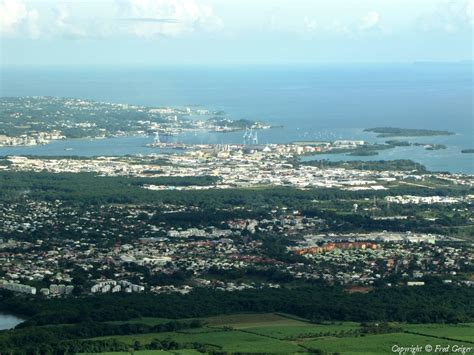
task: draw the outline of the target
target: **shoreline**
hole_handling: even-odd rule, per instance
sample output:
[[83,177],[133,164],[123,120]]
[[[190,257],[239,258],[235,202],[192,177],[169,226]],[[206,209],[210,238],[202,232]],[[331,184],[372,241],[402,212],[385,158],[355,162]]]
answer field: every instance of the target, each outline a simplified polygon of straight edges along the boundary
[[20,315],[16,315],[11,312],[8,312],[8,313],[0,311],[0,331],[12,329],[16,327],[19,323],[20,324],[27,320],[21,316],[23,318],[20,318]]

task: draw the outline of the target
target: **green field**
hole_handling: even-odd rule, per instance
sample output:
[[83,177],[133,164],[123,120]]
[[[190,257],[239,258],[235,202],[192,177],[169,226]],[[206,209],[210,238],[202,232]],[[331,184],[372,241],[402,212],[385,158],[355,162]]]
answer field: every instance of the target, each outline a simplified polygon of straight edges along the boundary
[[[164,355],[190,355],[203,354],[199,352],[194,350],[188,350],[186,349],[184,350],[165,351],[159,350],[142,350],[134,351],[133,354],[136,355],[153,355],[157,354]],[[102,355],[128,355],[131,353],[129,352],[103,352]],[[85,355],[84,353],[80,353],[77,355]]]
[[212,349],[216,351],[239,352],[252,352],[287,353],[294,353],[301,349],[298,345],[283,341],[237,330],[226,331],[218,329],[214,329],[207,332],[196,333],[194,332],[178,332],[136,335],[115,337],[116,339],[132,346],[135,341],[139,341],[142,344],[146,344],[156,339],[161,340],[172,339],[179,343],[199,343],[207,345]]
[[126,321],[111,321],[106,323],[115,324],[127,324],[125,323],[134,324],[141,324],[152,325],[164,324],[171,321],[175,321],[173,320],[175,319],[163,318],[143,317],[142,318],[134,319]]
[[405,325],[403,330],[409,331],[415,333],[419,333],[432,336],[448,338],[456,340],[465,341],[469,341],[474,343],[474,323],[465,324],[453,325],[448,326],[436,324],[420,325]]
[[474,344],[468,344],[461,342],[442,340],[423,336],[401,333],[392,333],[394,334],[373,335],[369,335],[362,337],[334,338],[325,338],[304,343],[310,348],[318,349],[329,352],[338,352],[345,355],[354,354],[375,355],[393,353],[391,349],[395,345],[402,347],[409,347],[413,345],[419,345],[424,347],[429,344],[433,346],[438,345],[462,345],[474,347]]
[[[446,346],[461,345],[474,348],[474,323],[450,325],[432,324],[390,324],[392,332],[385,334],[364,334],[360,323],[348,322],[339,322],[320,324],[314,324],[302,319],[282,314],[237,314],[205,318],[201,319],[205,325],[201,328],[172,332],[96,338],[92,340],[112,338],[131,346],[138,341],[140,345],[145,346],[155,340],[173,340],[182,345],[197,343],[206,345],[209,351],[230,353],[277,354],[304,354],[316,350],[329,354],[337,353],[342,354],[393,354],[392,349],[394,345],[408,347],[414,345],[439,345]],[[161,351],[135,351],[134,354],[197,354],[196,350],[187,350]],[[144,318],[131,321],[133,323],[159,324],[167,320],[158,318]]]
[[317,325],[295,326],[259,326],[248,328],[247,330],[260,335],[273,337],[284,340],[293,340],[306,339],[324,336],[328,333],[334,334],[335,333],[339,334],[346,331],[355,330],[359,328],[358,326],[351,323],[344,323],[339,325]]

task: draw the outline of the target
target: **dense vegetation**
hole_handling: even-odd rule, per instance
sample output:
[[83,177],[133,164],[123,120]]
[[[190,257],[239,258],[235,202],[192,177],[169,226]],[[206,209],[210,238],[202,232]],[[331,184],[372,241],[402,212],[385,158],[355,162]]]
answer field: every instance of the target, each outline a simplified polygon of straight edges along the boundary
[[396,128],[392,127],[376,127],[374,128],[368,128],[363,131],[369,132],[378,133],[378,137],[410,137],[427,136],[450,135],[455,134],[449,131],[441,130],[417,129]]
[[[138,122],[152,119],[158,122],[163,122],[163,118],[159,115],[150,114],[146,108],[136,106],[120,105],[75,99],[48,97],[2,97],[0,101],[0,115],[2,119],[0,126],[0,134],[11,136],[17,136],[37,131],[43,131],[47,132],[53,129],[60,129],[66,137],[71,138],[96,137],[104,134],[104,129],[107,134],[122,131],[137,131],[144,128]],[[67,121],[67,128],[59,124]],[[89,121],[95,123],[88,126]]]
[[[317,322],[329,320],[338,321],[350,320],[362,322],[381,321],[392,321],[422,323],[452,323],[474,321],[474,289],[443,285],[433,280],[425,287],[383,288],[367,293],[350,294],[337,287],[318,286],[288,289],[278,289],[250,290],[225,294],[219,291],[200,289],[187,295],[169,294],[154,295],[148,294],[110,294],[92,297],[65,299],[44,299],[20,297],[4,291],[0,293],[0,311],[7,310],[30,318],[14,330],[0,333],[0,351],[16,349],[45,349],[45,353],[56,351],[84,351],[84,349],[113,350],[126,350],[118,343],[109,342],[101,343],[80,340],[99,336],[153,333],[173,331],[202,326],[196,321],[167,322],[160,325],[108,323],[102,323],[108,321],[124,321],[145,316],[178,319],[244,312],[282,312],[296,315]],[[165,349],[169,346],[180,347],[176,344],[155,343],[155,349]],[[371,327],[366,327],[366,332],[372,332]]]
[[[127,177],[104,177],[89,173],[70,174],[60,173],[0,172],[0,201],[23,204],[25,200],[53,201],[60,200],[65,204],[81,209],[91,210],[106,204],[139,204],[153,212],[160,211],[165,205],[186,206],[185,209],[171,213],[153,213],[153,217],[142,214],[137,218],[156,225],[162,222],[169,226],[179,227],[202,226],[204,220],[207,225],[219,226],[223,221],[235,218],[265,218],[269,216],[270,211],[281,208],[299,210],[304,216],[321,218],[326,222],[318,227],[321,232],[408,231],[458,235],[462,236],[468,232],[462,226],[470,226],[469,215],[463,212],[453,211],[451,207],[440,205],[430,205],[428,210],[419,206],[391,204],[389,207],[383,200],[387,195],[458,196],[472,194],[472,188],[455,185],[437,185],[435,181],[426,181],[426,188],[410,185],[394,185],[388,190],[370,191],[348,191],[337,189],[312,189],[304,190],[287,187],[175,191],[171,190],[153,191],[142,188],[144,184],[172,185],[177,186],[214,184],[216,177],[133,178]],[[60,230],[44,228],[31,235],[32,239],[58,236]],[[346,164],[359,168],[383,169],[388,164],[380,162],[361,163],[354,162]],[[393,220],[373,217],[391,216],[400,214],[410,216],[402,220]],[[347,163],[310,161],[303,164],[327,164],[333,166],[344,165]],[[397,167],[409,167],[411,162],[395,161],[390,163]],[[355,214],[351,212],[355,203],[368,209]],[[436,220],[427,219],[426,216],[435,216]],[[23,239],[25,235],[14,236]],[[378,207],[374,210],[374,200]]]
[[0,171],[1,200],[14,200],[23,196],[35,199],[56,200],[95,203],[120,203],[153,201],[158,193],[143,189],[143,185],[149,184],[156,185],[184,186],[195,185],[213,185],[219,178],[208,176],[143,178],[114,176],[110,177],[99,176],[94,173],[61,173],[57,174],[47,173]]
[[371,156],[378,155],[378,151],[383,150],[391,149],[395,147],[395,145],[387,144],[364,144],[366,145],[361,145],[354,148],[334,148],[330,150],[326,151],[316,152],[311,153],[311,155],[328,154],[340,154],[345,153],[349,156]]
[[243,130],[247,128],[250,128],[258,124],[258,122],[245,119],[231,120],[226,118],[220,117],[213,117],[208,120],[208,121],[213,124],[221,127],[225,127],[236,130]]
[[[155,130],[151,129],[147,122],[153,122],[166,125],[170,123],[184,127],[194,127],[189,118],[190,112],[184,109],[174,108],[172,112],[166,111],[160,112],[157,107],[149,107],[125,104],[115,104],[82,99],[51,97],[1,97],[0,102],[0,135],[13,137],[40,132],[49,132],[53,130],[59,130],[66,138],[78,138],[112,136],[118,135],[143,133],[154,134]],[[226,114],[220,110],[211,121],[214,125],[240,129],[253,126],[257,122],[246,120],[233,120],[222,117]]]
[[362,170],[389,171],[407,171],[426,172],[426,168],[422,165],[411,160],[406,159],[404,160],[394,160],[386,161],[388,160],[370,161],[340,161],[318,160],[302,161],[301,164],[321,167],[332,168],[340,168]]
[[87,321],[76,324],[66,326],[62,325],[54,325],[46,327],[25,327],[9,333],[7,336],[0,336],[0,351],[15,349],[20,349],[30,351],[38,349],[45,351],[50,349],[67,351],[72,352],[80,351],[101,350],[103,349],[91,349],[91,345],[101,347],[105,350],[128,350],[126,349],[117,349],[114,345],[109,343],[103,344],[99,343],[91,344],[88,342],[83,343],[73,340],[105,336],[128,335],[134,334],[157,333],[175,331],[200,327],[201,323],[195,319],[191,321],[185,322],[173,321],[161,324],[154,325],[140,324],[133,324],[127,323],[123,324],[103,323],[91,321]]
[[204,289],[197,289],[188,295],[172,294],[112,294],[90,297],[66,299],[48,299],[32,298],[25,302],[25,297],[19,297],[3,290],[0,294],[0,310],[31,317],[20,327],[27,327],[37,325],[125,320],[142,316],[173,318],[184,318],[243,312],[284,312],[315,320],[394,321],[402,321],[418,323],[441,322],[465,322],[474,320],[474,289],[470,288],[443,285],[439,281],[426,279],[426,287],[412,287],[380,288],[367,294],[361,293],[352,294],[344,292],[342,288],[324,285],[301,287],[290,289],[275,289],[251,290],[229,293]]
[[384,143],[391,145],[399,147],[418,146],[426,147],[424,148],[427,150],[436,150],[447,149],[447,146],[443,144],[435,144],[423,143],[415,142],[413,143],[405,141],[393,140],[388,140]]
[[[0,200],[11,201],[25,197],[47,201],[58,200],[68,202],[94,204],[113,203],[171,203],[200,206],[208,206],[214,208],[222,207],[247,206],[251,208],[258,207],[285,205],[291,207],[300,208],[314,200],[321,200],[326,201],[333,200],[360,199],[402,194],[421,195],[459,196],[471,193],[471,188],[459,186],[438,186],[434,185],[423,188],[407,185],[392,186],[390,190],[374,191],[346,191],[338,189],[313,189],[303,190],[287,187],[278,187],[254,189],[239,189],[192,191],[151,191],[141,188],[145,184],[168,185],[182,186],[191,185],[207,185],[212,184],[216,181],[216,177],[166,177],[152,178],[108,177],[98,176],[93,173],[45,173],[0,171]],[[304,162],[310,164],[318,163]]]

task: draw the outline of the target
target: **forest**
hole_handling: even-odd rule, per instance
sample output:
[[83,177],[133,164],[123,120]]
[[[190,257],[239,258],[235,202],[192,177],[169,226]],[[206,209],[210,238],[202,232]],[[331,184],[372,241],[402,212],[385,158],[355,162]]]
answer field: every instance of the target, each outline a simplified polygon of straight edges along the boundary
[[197,191],[151,191],[141,188],[146,184],[182,186],[197,185],[213,185],[219,177],[209,176],[141,178],[118,176],[99,176],[94,173],[64,173],[30,172],[0,171],[0,201],[12,201],[26,197],[31,199],[53,201],[58,199],[66,202],[94,204],[113,203],[146,203],[153,202],[187,204],[199,206],[226,207],[239,205],[254,206],[261,206],[286,204],[290,206],[299,206],[306,201],[319,200],[327,201],[332,200],[360,199],[404,194],[422,196],[464,196],[472,193],[473,187],[453,185],[436,185],[425,188],[407,185],[400,185],[392,186],[389,190],[369,191],[350,191],[333,188],[320,189],[316,188],[303,190],[290,187],[241,188]]
[[[474,318],[474,289],[470,288],[445,285],[435,279],[430,279],[425,287],[414,287],[380,288],[368,293],[348,293],[338,286],[318,285],[285,289],[248,290],[234,293],[199,289],[187,295],[173,294],[112,294],[90,297],[80,297],[69,299],[48,299],[21,297],[5,291],[0,291],[0,311],[9,311],[28,319],[13,330],[0,332],[0,351],[15,349],[37,349],[41,348],[64,349],[64,341],[76,343],[82,339],[107,335],[137,334],[151,332],[161,332],[199,327],[200,323],[192,318],[215,315],[248,312],[283,312],[308,319],[315,323],[326,321],[387,322],[391,321],[417,323],[447,323],[472,322]],[[191,320],[176,322],[172,321],[159,325],[152,326],[144,324],[124,325],[102,322],[123,321],[139,318],[144,316],[177,319],[187,318]]]

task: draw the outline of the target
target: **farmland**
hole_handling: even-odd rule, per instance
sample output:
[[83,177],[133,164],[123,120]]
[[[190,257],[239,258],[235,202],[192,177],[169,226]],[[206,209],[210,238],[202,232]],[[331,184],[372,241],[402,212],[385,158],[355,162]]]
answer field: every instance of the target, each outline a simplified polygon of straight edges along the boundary
[[[134,354],[196,354],[195,350],[190,348],[199,344],[203,345],[208,353],[294,354],[314,353],[341,354],[390,354],[394,345],[406,347],[420,345],[424,349],[426,345],[450,347],[457,346],[474,347],[474,323],[456,324],[424,324],[420,325],[399,323],[381,324],[361,324],[353,322],[331,322],[315,324],[305,320],[284,314],[267,313],[269,314],[242,314],[200,318],[203,327],[173,332],[95,338],[89,340],[115,340],[137,350]],[[171,340],[179,344],[178,349],[167,352],[138,350],[143,349],[153,342]],[[152,324],[163,323],[161,318],[145,318],[143,323]],[[138,318],[132,323],[142,323]]]

